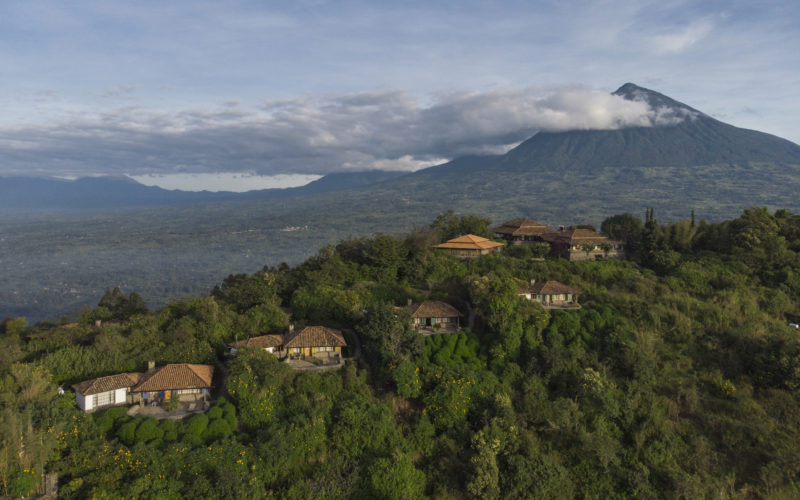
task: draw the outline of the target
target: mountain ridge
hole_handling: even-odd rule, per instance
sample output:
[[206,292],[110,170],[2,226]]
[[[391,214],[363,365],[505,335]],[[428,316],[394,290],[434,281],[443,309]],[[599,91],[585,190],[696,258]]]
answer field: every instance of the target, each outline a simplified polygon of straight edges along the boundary
[[0,177],[0,209],[11,211],[18,210],[140,208],[234,201],[250,201],[262,199],[276,199],[349,189],[384,181],[403,175],[408,172],[372,170],[368,171],[334,173],[326,175],[305,185],[296,187],[255,190],[239,193],[227,191],[194,191],[170,190],[154,186],[147,186],[129,177],[115,176],[82,177],[74,180],[18,176]]

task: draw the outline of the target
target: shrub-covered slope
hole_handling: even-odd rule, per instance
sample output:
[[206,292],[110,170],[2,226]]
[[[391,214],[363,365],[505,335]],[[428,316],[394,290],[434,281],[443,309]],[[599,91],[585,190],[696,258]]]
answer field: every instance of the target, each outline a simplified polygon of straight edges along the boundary
[[[682,222],[661,225],[649,214],[645,223],[627,214],[608,218],[602,228],[629,243],[632,261],[575,262],[533,259],[525,247],[466,263],[429,250],[452,231],[485,232],[488,220],[448,218],[399,239],[383,235],[342,241],[296,267],[266,267],[256,274],[229,276],[210,295],[174,302],[155,312],[143,311],[137,295],[111,292],[75,325],[39,324],[29,328],[19,319],[3,321],[0,351],[1,437],[0,484],[5,494],[29,494],[43,470],[60,474],[60,497],[222,498],[233,497],[330,498],[769,497],[797,497],[800,444],[800,340],[795,327],[800,285],[800,216],[751,208],[736,219],[718,224]],[[226,364],[228,397],[205,415],[173,425],[125,417],[118,409],[86,415],[76,409],[73,395],[58,396],[54,388],[103,374],[143,369],[147,361]],[[266,352],[243,349],[235,358],[226,358],[224,344],[236,338],[285,331],[289,321],[342,328],[348,341],[361,340],[361,358],[332,373],[298,373]],[[473,324],[459,333],[422,337],[414,332],[402,304],[428,297],[453,303]],[[582,290],[580,311],[552,311],[518,297],[517,284],[532,279],[554,279]]]

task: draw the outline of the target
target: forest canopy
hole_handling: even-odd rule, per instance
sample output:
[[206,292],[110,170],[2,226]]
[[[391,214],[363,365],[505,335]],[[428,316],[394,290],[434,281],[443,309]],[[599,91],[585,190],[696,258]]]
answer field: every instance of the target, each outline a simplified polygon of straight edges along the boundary
[[[298,266],[267,266],[252,274],[229,275],[208,295],[174,301],[150,312],[136,292],[110,288],[95,307],[78,317],[28,326],[24,318],[5,318],[0,326],[0,494],[17,497],[40,492],[43,474],[58,474],[59,497],[220,498],[367,498],[734,497],[797,497],[800,471],[800,330],[789,325],[800,321],[800,215],[751,207],[736,219],[718,223],[690,220],[660,223],[650,209],[643,220],[627,213],[605,219],[600,231],[626,244],[628,259],[573,262],[517,249],[464,262],[430,247],[464,230],[489,237],[487,218],[444,213],[430,225],[400,237],[377,234],[331,244]],[[212,364],[216,367],[214,403],[207,412],[179,421],[130,417],[124,406],[84,414],[77,406],[70,385],[98,376],[145,370],[148,362]],[[263,350],[244,348],[231,358],[226,345],[238,339],[287,332],[291,326],[322,325],[342,330],[353,356],[357,339],[360,358],[348,360],[340,370],[298,372]],[[406,304],[428,299],[446,302],[461,311],[460,331],[424,336],[413,328]],[[551,310],[518,294],[519,287],[531,281],[555,280],[582,291],[579,309]]]

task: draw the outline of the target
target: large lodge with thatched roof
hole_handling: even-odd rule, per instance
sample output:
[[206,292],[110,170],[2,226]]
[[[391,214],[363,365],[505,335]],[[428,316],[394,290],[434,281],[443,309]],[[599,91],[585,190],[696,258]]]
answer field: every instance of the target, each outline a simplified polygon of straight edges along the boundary
[[433,246],[434,249],[441,250],[463,259],[477,258],[483,255],[500,252],[504,246],[503,243],[495,242],[485,238],[471,234],[467,234]]
[[541,223],[525,218],[516,218],[508,221],[497,227],[492,229],[496,237],[506,240],[511,245],[545,243],[549,244],[551,255],[565,258],[569,260],[594,260],[608,258],[622,258],[624,253],[623,243],[613,240],[590,229],[583,228],[564,230],[551,229]]

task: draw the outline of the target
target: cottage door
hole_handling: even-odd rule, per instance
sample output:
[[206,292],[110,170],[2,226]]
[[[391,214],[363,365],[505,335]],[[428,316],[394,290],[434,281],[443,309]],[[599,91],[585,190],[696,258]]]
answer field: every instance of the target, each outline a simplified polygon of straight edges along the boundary
[[304,349],[304,353],[306,357],[310,357],[311,355],[311,348],[309,347],[305,348]]
[[170,401],[171,397],[172,391],[166,390],[168,391],[164,391],[164,401]]

